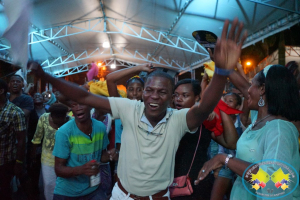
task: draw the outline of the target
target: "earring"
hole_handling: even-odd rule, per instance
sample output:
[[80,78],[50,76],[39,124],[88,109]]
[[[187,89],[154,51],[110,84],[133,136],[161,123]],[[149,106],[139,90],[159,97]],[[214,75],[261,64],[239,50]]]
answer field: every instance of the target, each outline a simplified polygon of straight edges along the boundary
[[265,104],[265,102],[263,98],[262,97],[261,95],[260,98],[258,102],[258,105],[259,107],[263,107]]

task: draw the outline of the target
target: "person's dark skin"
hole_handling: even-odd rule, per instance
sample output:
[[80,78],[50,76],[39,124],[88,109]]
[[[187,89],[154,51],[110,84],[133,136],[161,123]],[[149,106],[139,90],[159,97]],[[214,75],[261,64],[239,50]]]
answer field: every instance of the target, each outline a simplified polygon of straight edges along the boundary
[[42,94],[44,99],[44,103],[46,103],[50,100],[51,96],[52,95],[53,95],[51,91],[47,90],[49,91],[44,91]]
[[38,115],[39,116],[40,116],[44,113],[46,112],[43,104],[43,98],[42,94],[38,93],[35,93],[33,96],[34,104],[34,108],[36,111]]
[[[9,83],[8,83],[10,95],[9,100],[12,101],[16,98],[22,95],[22,88],[24,87],[24,83],[22,78],[19,76],[15,75],[11,77]],[[30,111],[26,109],[22,109],[22,110],[24,113],[26,118],[28,119],[29,115],[30,115]]]
[[[233,122],[231,118],[232,117],[228,115],[222,111],[220,111],[220,113],[224,130],[222,134],[218,136],[214,136],[216,135],[212,132],[211,136],[214,141],[228,149],[236,149],[236,143],[238,139],[238,135]],[[207,78],[207,74],[205,72],[203,79],[203,80],[201,83],[201,90],[203,91],[201,94],[206,90],[207,84],[205,83]],[[212,112],[209,116],[207,120],[210,121],[215,117],[217,117],[215,112]],[[177,101],[175,101],[175,105],[178,104],[182,104],[179,100],[181,99],[177,99]],[[176,96],[176,92],[175,90],[175,94]],[[178,105],[177,106],[178,109]]]
[[144,89],[140,81],[139,81],[135,79],[127,86],[127,98],[131,99],[132,100],[142,100],[143,89]]
[[[38,93],[35,93],[33,96],[34,104],[34,108],[38,116],[39,117],[46,112],[43,104],[43,98],[42,94]],[[33,163],[37,162],[36,161],[36,149],[38,145],[33,144],[32,146],[31,153],[31,158]]]
[[[18,140],[17,147],[16,160],[22,161],[23,163],[25,156],[26,139],[26,135],[25,131],[16,131],[16,136],[17,142]],[[21,177],[22,173],[23,165],[22,163],[16,162],[14,166],[14,172],[17,177]],[[4,89],[0,89],[0,108],[3,108],[6,102],[7,102],[6,93],[4,93]]]
[[[145,71],[149,73],[155,70],[151,68],[151,64],[142,64],[144,65],[140,65],[133,67],[124,69],[113,72],[107,75],[106,79],[107,83],[108,92],[110,97],[120,97],[117,87],[117,82],[122,78],[134,73],[137,74],[142,71]],[[127,98],[133,100],[142,100],[143,92],[144,88],[141,82],[137,80],[131,80],[127,86]],[[116,148],[119,152],[121,148],[121,146],[120,142],[116,144]]]
[[[237,62],[237,67],[238,71],[233,71],[229,76],[230,82],[238,88],[236,90],[235,88],[231,91],[238,94],[246,99],[243,102],[242,113],[240,114],[240,118],[243,125],[249,125],[248,121],[250,110],[248,107],[248,101],[247,103],[248,95],[248,91],[247,91],[250,86],[250,83],[245,79],[245,75],[243,70],[240,64],[238,63]],[[211,49],[208,49],[210,56],[210,58],[213,62],[214,60],[214,56],[212,53]],[[205,87],[205,84],[207,84],[207,77],[204,81],[204,86],[202,86],[202,82],[200,87]]]
[[[251,86],[248,88],[247,93],[247,98],[249,109],[254,110],[258,110],[257,120],[263,119],[264,117],[268,115],[268,104],[266,100],[265,99],[265,85],[260,85],[257,79],[259,74],[258,74],[252,79],[251,83],[252,82]],[[196,184],[207,176],[210,171],[221,168],[225,163],[225,159],[227,156],[227,154],[218,154],[213,158],[204,164],[204,165],[200,171],[198,177],[199,180],[196,181]],[[252,163],[243,161],[243,160],[236,158],[231,158],[228,163],[228,168],[230,168],[233,172],[242,177],[244,172]],[[279,116],[270,115],[268,118],[263,120],[253,128],[252,129],[252,130],[256,130],[260,129],[265,125],[268,120],[279,119],[285,120],[288,121],[287,119],[283,117],[278,115]],[[263,97],[265,102],[265,106],[261,107],[258,106],[258,102],[260,98],[261,95]],[[258,168],[253,171],[254,175],[257,172]],[[246,178],[244,175],[245,180],[249,181],[250,177]],[[206,170],[203,173],[202,170]]]
[[[68,117],[66,112],[65,115],[61,116],[57,116],[50,113],[49,119],[49,123],[52,128],[57,130],[69,120],[69,115]],[[36,162],[36,150],[39,145],[37,144],[33,144],[32,147],[31,154],[31,158],[34,163]]]
[[[196,103],[200,101],[200,95],[195,95],[193,91],[193,87],[192,84],[186,83],[188,84],[182,84],[178,86],[174,92],[173,98],[175,106],[175,108],[179,110],[185,108],[190,108]],[[223,134],[219,136],[215,136],[213,132],[211,135],[213,140],[214,140],[219,144],[226,147],[226,148],[235,149],[236,147],[236,143],[238,138],[236,130],[230,116],[225,113],[221,111],[222,122],[223,124],[224,130],[224,134]]]
[[[241,33],[243,29],[243,24],[239,23],[237,19],[235,19],[232,24],[230,31],[228,33],[229,20],[225,21],[221,37],[217,42],[216,47],[214,52],[216,65],[222,69],[230,70],[234,68],[240,56],[242,45],[247,36],[246,32],[241,38]],[[60,89],[61,93],[71,100],[76,100],[78,103],[88,105],[97,109],[101,109],[108,113],[112,113],[109,102],[107,98],[92,94],[70,82],[52,77],[52,76],[44,72],[42,68],[38,63],[33,62],[28,65],[29,70],[37,76],[40,77],[49,82],[56,88]],[[160,77],[153,77],[148,79],[145,85],[145,90],[143,95],[143,99],[148,98],[147,103],[145,100],[145,114],[151,124],[156,125],[163,117],[168,105],[172,98],[172,89],[167,80],[158,80],[161,79],[167,79]],[[188,127],[191,131],[195,129],[206,119],[218,102],[221,97],[226,81],[226,77],[215,73],[208,88],[205,92],[202,103],[195,105],[188,111],[186,119]],[[155,109],[149,109],[151,106],[146,104],[154,99],[162,102],[159,112]],[[162,91],[163,89],[166,94],[162,94],[164,101],[158,93]],[[147,87],[154,91],[150,92],[145,91]],[[154,88],[152,84],[156,84]]]
[[[232,185],[232,180],[229,178],[227,178],[219,176],[215,173],[215,178],[212,191],[211,192],[211,199],[218,200],[223,200],[224,195],[231,189]],[[223,97],[224,102],[230,107],[232,108],[239,109],[240,105],[238,105],[237,100],[235,96],[231,94],[228,94]],[[233,122],[237,121],[236,120],[236,116],[234,115],[229,116],[233,119]],[[234,128],[236,131],[235,127]],[[222,146],[224,146],[223,144]],[[237,133],[236,134],[237,136]],[[238,140],[238,137],[237,138]],[[236,145],[236,142],[235,143]],[[217,171],[218,173],[218,170]]]
[[[119,97],[119,94],[117,88],[117,81],[121,79],[122,78],[134,73],[137,74],[142,71],[148,72],[149,73],[155,70],[153,69],[155,68],[151,68],[151,64],[142,64],[144,65],[140,65],[133,67],[124,69],[113,72],[107,75],[106,79],[107,83],[108,90],[110,97]],[[132,80],[127,86],[127,98],[131,99],[132,100],[137,99],[135,100],[140,100],[142,99],[143,89],[144,89],[141,83],[137,80]]]
[[[64,159],[56,157],[55,158],[55,171],[57,175],[57,176],[65,178],[74,177],[74,176],[83,175],[83,174],[89,176],[95,175],[100,172],[99,171],[99,167],[100,163],[92,161],[90,161],[85,164],[81,166],[74,167],[70,167],[66,166],[67,160],[68,159]],[[71,101],[69,104],[71,105],[71,108],[75,118],[75,122],[77,126],[81,131],[87,135],[90,135],[92,132],[92,121],[90,117],[90,107],[88,106],[79,104],[75,102]],[[115,151],[115,149],[113,149],[109,151],[104,150],[102,151],[101,162],[105,163],[116,159],[117,155]]]
[[[225,21],[221,37],[218,40],[214,51],[215,63],[220,69],[233,70],[241,54],[241,48],[247,36],[245,32],[242,37],[240,37],[243,29],[243,24],[239,23],[237,19],[235,19],[232,24],[229,32],[228,33],[229,21]],[[152,77],[147,79],[145,86],[145,90],[143,94],[143,98],[145,101],[145,114],[151,124],[155,126],[163,117],[172,98],[172,89],[167,79],[162,77]],[[109,101],[107,98],[92,94],[72,83],[52,77],[52,76],[44,72],[41,66],[35,62],[31,62],[28,66],[29,70],[37,76],[51,83],[55,88],[59,88],[62,93],[68,98],[72,100],[76,100],[78,103],[88,105],[97,109],[101,109],[108,113],[111,113],[111,109]],[[187,125],[190,130],[194,130],[202,124],[202,123],[212,111],[217,104],[222,95],[227,77],[215,73],[208,87],[203,96],[202,102],[193,106],[188,112],[186,116]],[[159,102],[158,108],[150,108],[149,102],[155,101]],[[69,176],[79,171],[68,169],[66,170],[70,172]],[[150,88],[147,93],[146,88]],[[60,163],[59,162],[56,158],[56,163]]]

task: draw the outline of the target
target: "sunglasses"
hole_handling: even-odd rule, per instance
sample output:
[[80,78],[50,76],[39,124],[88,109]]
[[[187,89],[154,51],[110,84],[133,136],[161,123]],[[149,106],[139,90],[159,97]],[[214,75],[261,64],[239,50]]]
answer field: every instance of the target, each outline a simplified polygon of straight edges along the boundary
[[45,98],[49,97],[50,99],[51,95],[52,94],[44,94],[44,98]]

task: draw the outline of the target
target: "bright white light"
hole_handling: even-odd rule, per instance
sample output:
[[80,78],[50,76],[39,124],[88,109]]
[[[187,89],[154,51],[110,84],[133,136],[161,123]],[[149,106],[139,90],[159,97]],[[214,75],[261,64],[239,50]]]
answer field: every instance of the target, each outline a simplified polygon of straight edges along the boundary
[[115,63],[114,65],[113,63],[110,67],[113,69],[117,68],[116,67]]
[[102,46],[104,47],[102,48],[109,48],[110,46],[109,42],[104,42]]

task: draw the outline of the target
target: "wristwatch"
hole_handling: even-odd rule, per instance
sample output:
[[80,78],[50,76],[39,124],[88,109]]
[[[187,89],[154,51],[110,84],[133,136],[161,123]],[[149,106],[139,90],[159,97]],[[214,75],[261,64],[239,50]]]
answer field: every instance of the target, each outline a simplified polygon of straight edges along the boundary
[[232,154],[228,154],[225,160],[225,166],[226,170],[228,167],[227,166],[230,158],[234,157],[233,156]]

